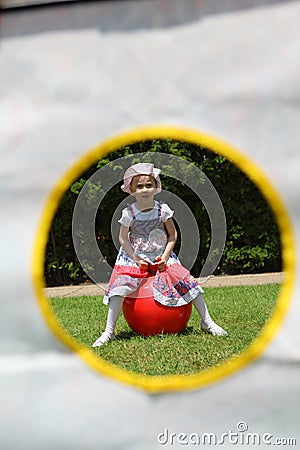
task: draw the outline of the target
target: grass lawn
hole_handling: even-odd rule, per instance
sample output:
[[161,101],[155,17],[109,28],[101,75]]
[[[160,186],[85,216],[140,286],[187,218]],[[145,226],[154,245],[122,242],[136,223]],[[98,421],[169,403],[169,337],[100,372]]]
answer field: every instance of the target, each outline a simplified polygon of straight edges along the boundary
[[[157,375],[188,374],[198,372],[221,363],[231,357],[239,355],[258,335],[270,317],[275,306],[280,288],[279,284],[225,287],[219,288],[205,288],[205,297],[211,316],[228,332],[228,336],[222,337],[215,337],[201,331],[199,327],[199,317],[194,307],[187,327],[181,334],[161,335],[150,337],[143,337],[131,331],[122,314],[117,322],[116,331],[117,339],[101,347],[93,349],[101,358],[123,369],[145,375],[153,376]],[[108,307],[102,304],[102,297],[83,296],[74,298],[53,298],[49,300],[54,312],[60,323],[70,335],[89,348],[105,328],[106,318]]]

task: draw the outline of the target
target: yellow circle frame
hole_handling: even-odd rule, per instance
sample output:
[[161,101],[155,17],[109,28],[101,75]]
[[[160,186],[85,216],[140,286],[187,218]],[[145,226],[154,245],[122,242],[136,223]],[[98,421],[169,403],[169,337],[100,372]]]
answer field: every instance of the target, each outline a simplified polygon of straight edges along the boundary
[[[140,128],[116,136],[106,140],[86,153],[80,160],[67,171],[51,192],[44,208],[38,229],[33,251],[32,270],[34,286],[42,313],[51,329],[64,343],[72,349],[91,367],[101,374],[151,393],[155,393],[199,388],[220,380],[238,371],[260,356],[267,345],[278,329],[284,317],[289,305],[295,277],[295,245],[293,231],[285,207],[277,193],[260,169],[250,160],[236,149],[224,142],[206,134],[193,130],[184,128],[167,126],[153,126]],[[283,269],[285,276],[273,314],[260,334],[238,358],[231,358],[216,367],[194,374],[186,375],[156,376],[146,376],[124,370],[103,360],[90,349],[69,336],[59,323],[50,306],[49,301],[44,293],[45,284],[44,275],[44,259],[47,241],[53,218],[63,194],[78,177],[95,162],[109,153],[117,150],[121,147],[144,140],[158,139],[160,138],[186,141],[209,149],[227,158],[243,171],[258,187],[274,211],[281,234]]]

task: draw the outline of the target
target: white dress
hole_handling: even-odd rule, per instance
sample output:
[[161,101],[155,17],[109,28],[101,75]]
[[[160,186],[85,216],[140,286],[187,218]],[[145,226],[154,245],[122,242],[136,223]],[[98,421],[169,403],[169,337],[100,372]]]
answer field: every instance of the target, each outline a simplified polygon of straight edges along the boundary
[[146,212],[142,212],[137,209],[135,204],[127,206],[122,212],[122,217],[118,222],[129,228],[129,239],[136,255],[148,262],[148,270],[141,270],[135,261],[130,258],[126,251],[121,247],[119,251],[110,281],[103,300],[104,304],[108,304],[110,297],[117,295],[120,296],[126,296],[136,291],[143,280],[148,277],[153,277],[153,294],[155,300],[166,306],[180,306],[188,303],[194,299],[199,293],[203,293],[202,289],[195,278],[181,264],[176,254],[172,252],[166,264],[166,270],[162,272],[158,271],[156,258],[162,254],[167,243],[167,233],[164,224],[167,220],[173,216],[173,212],[167,204],[155,201],[154,208],[150,211]]

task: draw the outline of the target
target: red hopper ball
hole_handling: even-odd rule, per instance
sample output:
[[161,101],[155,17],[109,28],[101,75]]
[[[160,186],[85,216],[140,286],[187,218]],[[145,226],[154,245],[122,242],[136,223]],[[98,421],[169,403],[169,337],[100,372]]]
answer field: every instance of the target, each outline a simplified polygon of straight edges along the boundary
[[125,297],[123,304],[123,312],[125,319],[132,330],[139,334],[146,336],[161,334],[171,334],[181,332],[186,326],[190,317],[192,309],[192,302],[182,306],[165,306],[154,300],[152,287],[153,279],[155,277],[149,277],[143,280],[138,290],[129,296]]

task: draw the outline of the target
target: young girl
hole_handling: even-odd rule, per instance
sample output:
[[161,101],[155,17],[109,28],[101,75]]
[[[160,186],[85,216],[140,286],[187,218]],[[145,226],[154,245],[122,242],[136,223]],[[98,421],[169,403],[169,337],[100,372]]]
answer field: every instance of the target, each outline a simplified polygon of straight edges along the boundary
[[105,330],[92,346],[97,348],[115,337],[114,330],[118,318],[121,311],[124,297],[137,290],[144,277],[156,274],[152,285],[155,300],[166,306],[178,306],[186,304],[192,301],[201,318],[201,329],[213,335],[226,335],[227,333],[211,319],[202,295],[203,291],[194,277],[181,264],[173,250],[177,237],[176,229],[172,219],[173,211],[164,203],[160,203],[154,200],[154,196],[161,191],[160,170],[149,163],[138,163],[127,169],[124,175],[124,183],[121,188],[125,192],[134,196],[136,201],[121,212],[119,240],[121,245],[109,284],[103,300],[104,304],[109,304],[109,309]]

